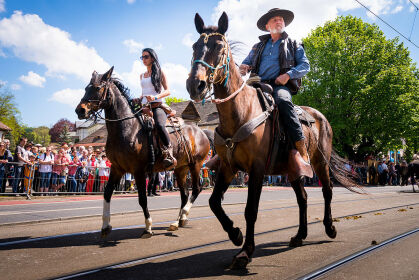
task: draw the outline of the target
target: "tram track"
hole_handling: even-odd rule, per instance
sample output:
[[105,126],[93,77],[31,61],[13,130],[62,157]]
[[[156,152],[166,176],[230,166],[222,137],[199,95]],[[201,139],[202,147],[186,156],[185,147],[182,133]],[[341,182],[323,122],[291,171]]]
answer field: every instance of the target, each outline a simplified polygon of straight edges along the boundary
[[[72,233],[55,235],[32,238],[20,240],[9,241],[0,243],[0,247],[4,247],[42,241],[80,236],[91,234],[99,234],[102,230],[91,230],[89,231],[78,232]],[[414,203],[410,204],[405,204],[387,208],[373,210],[365,212],[348,215],[340,217],[334,217],[337,219],[342,218],[353,215],[358,215],[399,208],[412,206],[419,205],[419,203]],[[259,209],[259,212],[266,212],[298,208],[298,205],[291,205],[293,206],[275,207],[273,208]],[[113,232],[121,230],[134,229],[144,228],[146,224],[141,224],[139,225],[132,225],[114,228],[112,230]],[[217,217],[213,215],[208,216],[203,216],[199,217],[189,218],[189,221],[196,221],[200,220],[213,219]],[[152,226],[165,225],[169,225],[177,221],[174,220],[169,220],[171,221],[154,222]],[[334,203],[338,203],[357,202],[367,200],[370,198],[365,199],[359,199],[336,201]],[[229,216],[245,215],[243,211],[239,212],[228,213]],[[316,206],[325,204],[323,203],[325,202],[309,203],[307,206]],[[156,209],[153,211],[160,211],[177,209],[179,208],[167,208],[163,209]],[[235,205],[246,204],[244,203],[232,203],[230,204],[224,204],[224,206],[229,205]],[[82,216],[77,218],[86,218],[98,216],[102,215],[96,215],[94,216]],[[378,199],[391,198],[392,196],[376,198],[373,199]],[[207,205],[203,206],[196,206],[199,207],[208,207]],[[47,220],[47,222],[54,221],[56,220]],[[312,222],[314,223],[321,222],[321,221]],[[120,213],[116,213],[116,215],[120,215]],[[11,225],[16,225],[14,224],[8,224]],[[136,211],[135,213],[140,213]]]
[[376,245],[373,245],[367,248],[357,252],[339,260],[321,268],[310,273],[298,279],[305,280],[310,280],[317,279],[323,276],[325,276],[329,273],[334,271],[359,259],[365,256],[373,253],[389,245],[411,236],[415,234],[419,233],[419,228],[417,228],[412,230],[388,239]]
[[[53,278],[61,280],[70,279],[92,275],[96,273],[115,270],[141,264],[146,262],[160,259],[183,253],[187,253],[214,246],[230,242],[229,238],[228,239],[221,240],[203,244],[181,249],[174,250],[136,259],[113,264],[93,269],[66,275],[61,277]],[[343,265],[361,257],[373,251],[395,242],[408,236],[419,232],[419,228],[411,231],[386,240],[377,245],[370,247],[331,264],[313,272],[303,277],[315,277],[313,278],[298,278],[301,279],[315,279]],[[371,213],[418,205],[419,203],[413,203],[409,204],[406,204],[395,206],[376,209],[335,217],[337,219],[343,219],[347,217],[370,214]],[[261,236],[273,233],[284,231],[291,229],[298,228],[298,224],[294,225],[266,231],[255,233],[255,236]],[[308,225],[312,225],[322,223],[322,220],[318,221],[309,222]],[[263,212],[278,210],[279,209],[274,208],[260,210]],[[195,218],[196,219],[210,218],[211,216]],[[232,213],[236,215],[244,213]]]

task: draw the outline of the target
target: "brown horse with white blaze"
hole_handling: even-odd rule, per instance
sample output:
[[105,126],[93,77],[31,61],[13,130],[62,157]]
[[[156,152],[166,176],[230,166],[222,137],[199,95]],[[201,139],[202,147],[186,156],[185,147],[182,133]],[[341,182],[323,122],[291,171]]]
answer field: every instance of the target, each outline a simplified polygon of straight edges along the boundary
[[[234,258],[232,268],[244,268],[251,259],[255,249],[254,232],[266,163],[270,152],[269,148],[273,123],[271,118],[267,118],[264,122],[257,126],[249,136],[240,142],[236,142],[232,145],[235,133],[247,122],[263,114],[256,90],[252,87],[246,85],[242,78],[236,65],[233,60],[229,44],[225,37],[225,33],[228,28],[228,16],[223,12],[218,22],[218,26],[206,26],[198,13],[195,17],[195,25],[200,37],[193,45],[192,68],[186,83],[191,98],[196,101],[202,100],[213,86],[220,122],[217,130],[215,145],[217,153],[221,160],[214,189],[209,202],[212,210],[231,240],[237,247],[243,243],[243,237],[240,229],[233,226],[233,221],[227,216],[222,207],[221,200],[229,185],[238,170],[246,171],[249,175],[247,204],[245,209],[246,229],[246,239],[242,248]],[[321,181],[325,205],[323,222],[327,235],[331,238],[335,238],[337,233],[333,223],[331,212],[332,184],[330,179],[329,170],[333,172],[336,179],[349,189],[356,186],[353,181],[345,178],[344,169],[340,158],[333,152],[332,143],[332,129],[326,118],[317,110],[307,107],[302,107],[316,120],[311,128],[303,126],[306,143],[312,166]],[[304,189],[304,178],[290,162],[281,160],[275,163],[274,170],[271,175],[287,175],[292,180],[291,184],[296,194],[299,210],[300,225],[297,234],[291,238],[290,246],[300,246],[307,235],[307,195]],[[217,142],[217,137],[224,137],[225,146]]]
[[[146,228],[141,237],[147,238],[152,236],[152,220],[147,206],[146,185],[146,177],[149,172],[147,165],[149,160],[148,137],[139,120],[133,113],[130,106],[130,98],[126,89],[120,81],[112,77],[113,67],[103,75],[93,72],[91,81],[85,89],[85,94],[76,109],[79,119],[86,119],[102,108],[105,112],[106,126],[108,133],[106,145],[106,153],[112,164],[109,179],[104,190],[104,198],[102,238],[111,233],[110,218],[110,202],[114,189],[119,183],[122,176],[126,173],[130,173],[134,176],[138,190],[138,198],[145,217]],[[181,195],[181,208],[177,222],[171,225],[169,230],[177,230],[179,226],[184,226],[187,222],[187,216],[193,203],[202,189],[199,180],[200,170],[211,146],[205,133],[195,125],[184,125],[182,128],[184,142],[174,133],[170,135],[170,140],[173,146],[174,156],[178,162],[174,171]],[[164,171],[162,159],[157,158],[152,172]],[[190,171],[192,179],[192,193],[190,197],[185,178]]]

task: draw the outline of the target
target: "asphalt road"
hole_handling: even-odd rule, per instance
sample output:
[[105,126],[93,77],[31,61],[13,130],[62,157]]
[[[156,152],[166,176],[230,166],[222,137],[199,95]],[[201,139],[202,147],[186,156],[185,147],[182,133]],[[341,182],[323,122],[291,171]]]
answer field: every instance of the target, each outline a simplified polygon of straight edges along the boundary
[[[0,224],[41,221],[56,219],[61,219],[97,215],[102,215],[103,199],[99,194],[95,196],[35,197],[32,201],[28,201],[23,197],[16,199],[10,199],[0,200]],[[142,215],[142,211],[136,195],[114,195],[111,202],[111,214],[119,214],[138,212]],[[179,192],[162,192],[160,197],[149,197],[148,202],[149,210],[176,208],[180,207],[180,196]],[[279,206],[282,201],[287,201],[296,197],[291,187],[264,187],[264,191],[262,192],[261,201],[277,201]],[[247,189],[230,189],[225,197],[223,203],[227,204],[236,203],[245,203],[247,196]],[[365,188],[365,192],[370,194],[379,193],[393,193],[399,191],[411,191],[411,187],[398,187],[388,186],[386,187],[371,187]],[[198,206],[207,206],[211,190],[204,190],[193,205]],[[306,188],[308,194],[309,200],[313,199],[322,198],[321,188],[317,187]],[[354,194],[345,189],[338,187],[334,189],[334,194],[339,194],[352,196]]]
[[[178,213],[177,208],[167,209],[178,206],[179,196],[170,194],[149,199],[152,211],[154,236],[149,239],[139,239],[144,227],[144,219],[134,197],[113,199],[111,224],[115,228],[106,241],[100,240],[97,230],[101,227],[101,218],[97,216],[40,222],[32,222],[4,225],[12,221],[5,219],[0,228],[0,279],[48,279],[88,271],[93,273],[80,275],[75,279],[192,279],[196,278],[225,279],[296,279],[339,259],[370,246],[372,241],[379,242],[418,227],[419,213],[419,193],[411,193],[411,187],[367,188],[368,195],[357,195],[335,187],[332,210],[338,232],[337,238],[332,240],[326,236],[321,220],[323,216],[323,200],[320,188],[308,188],[309,200],[308,214],[309,234],[302,247],[288,248],[288,239],[296,233],[298,222],[298,210],[293,192],[289,189],[269,188],[263,192],[256,229],[256,250],[252,261],[244,271],[229,270],[228,266],[239,249],[232,244],[207,205],[209,194],[202,194],[198,202],[201,206],[192,209],[188,226],[175,232],[167,232],[166,228]],[[324,276],[324,279],[418,279],[419,273],[419,249],[418,234],[380,250]],[[1,205],[2,211],[16,212],[43,209],[55,210],[75,208],[74,212],[70,210],[46,212],[53,213],[68,212],[66,218],[80,214],[76,208],[85,208],[82,213],[95,215],[101,213],[102,200],[70,201],[52,198],[48,202],[44,199],[27,204]],[[225,211],[242,230],[246,227],[243,215],[246,190],[231,190],[225,197]],[[21,213],[11,215],[26,221],[39,218],[38,214]],[[5,242],[18,242],[7,246]],[[126,213],[132,210],[137,213]]]

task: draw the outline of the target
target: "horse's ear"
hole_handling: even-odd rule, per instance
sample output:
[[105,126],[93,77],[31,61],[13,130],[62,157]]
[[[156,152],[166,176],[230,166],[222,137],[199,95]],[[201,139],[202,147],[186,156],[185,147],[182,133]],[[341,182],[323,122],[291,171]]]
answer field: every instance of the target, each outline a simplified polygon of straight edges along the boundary
[[102,80],[103,80],[107,81],[111,78],[114,67],[113,65],[104,75],[103,73]]
[[218,24],[218,33],[225,34],[228,28],[228,17],[226,13],[224,11],[223,13],[219,19]]
[[96,80],[98,73],[95,71],[93,71],[92,75],[91,82],[94,82]]
[[204,22],[200,15],[197,13],[196,12],[195,19],[195,25],[196,29],[199,34],[202,34],[204,30]]

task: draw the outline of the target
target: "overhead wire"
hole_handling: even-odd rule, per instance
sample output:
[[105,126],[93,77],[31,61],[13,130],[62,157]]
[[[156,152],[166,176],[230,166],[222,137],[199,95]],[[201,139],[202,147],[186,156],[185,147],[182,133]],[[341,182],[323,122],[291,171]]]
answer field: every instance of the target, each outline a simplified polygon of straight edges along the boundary
[[[362,6],[372,14],[379,19],[389,27],[395,31],[397,33],[408,41],[417,48],[419,49],[419,46],[417,45],[412,41],[404,35],[391,25],[384,20],[379,16],[373,12],[366,6],[358,0],[355,0],[356,2]],[[414,6],[417,8],[415,4]],[[413,28],[412,26],[412,30],[413,32]],[[413,4],[410,0],[409,1]]]

